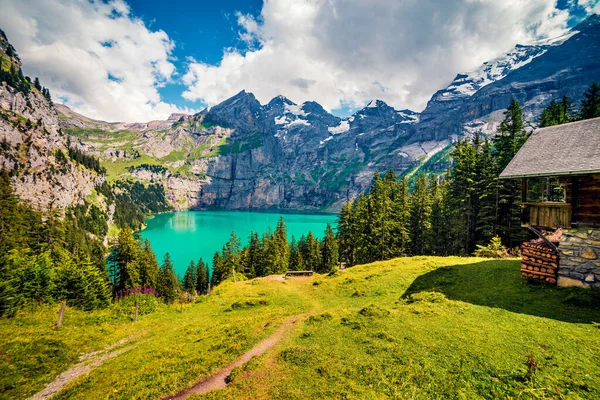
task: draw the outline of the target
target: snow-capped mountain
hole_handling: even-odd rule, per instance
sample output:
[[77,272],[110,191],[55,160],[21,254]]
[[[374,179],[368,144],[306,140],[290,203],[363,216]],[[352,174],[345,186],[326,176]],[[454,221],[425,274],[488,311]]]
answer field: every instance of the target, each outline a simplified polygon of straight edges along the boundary
[[546,40],[538,41],[530,45],[522,45],[518,44],[510,51],[499,57],[483,63],[482,65],[468,72],[458,74],[448,86],[434,95],[433,100],[442,101],[451,100],[458,97],[467,97],[472,95],[484,87],[505,77],[512,71],[516,70],[528,64],[534,59],[546,53],[551,46],[558,46],[578,32],[572,31],[562,36]]

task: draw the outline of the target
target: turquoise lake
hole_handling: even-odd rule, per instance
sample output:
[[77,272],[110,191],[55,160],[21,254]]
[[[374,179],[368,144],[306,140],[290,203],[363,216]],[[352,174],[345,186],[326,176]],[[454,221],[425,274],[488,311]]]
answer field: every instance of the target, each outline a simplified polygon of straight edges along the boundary
[[222,246],[228,241],[232,230],[236,233],[243,245],[247,244],[250,232],[257,232],[261,235],[270,229],[274,230],[280,217],[283,216],[287,229],[289,240],[294,235],[298,240],[302,234],[312,231],[316,237],[321,238],[328,222],[334,226],[338,215],[330,214],[308,214],[247,211],[183,211],[155,215],[146,221],[147,227],[141,231],[142,238],[150,241],[160,264],[166,252],[170,253],[177,274],[183,276],[188,265],[192,259],[195,263],[201,256],[205,262],[211,263],[214,253],[221,250]]

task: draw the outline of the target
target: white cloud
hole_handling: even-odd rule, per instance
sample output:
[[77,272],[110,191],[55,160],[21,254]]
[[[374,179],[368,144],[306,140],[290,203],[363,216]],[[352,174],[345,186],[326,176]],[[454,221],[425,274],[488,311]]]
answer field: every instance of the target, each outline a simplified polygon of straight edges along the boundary
[[0,24],[22,59],[24,72],[31,76],[39,76],[42,83],[50,89],[54,98],[66,99],[69,106],[87,116],[99,119],[130,122],[166,118],[171,113],[191,110],[181,110],[174,105],[163,102],[158,91],[159,87],[172,80],[175,75],[175,67],[169,58],[175,44],[164,31],[150,31],[141,20],[132,16],[128,5],[122,0],[105,1],[71,0],[3,0]]
[[598,0],[577,0],[578,5],[582,7],[589,13],[593,13],[600,14],[600,1]]
[[253,92],[262,103],[281,93],[297,102],[315,100],[331,111],[344,105],[361,106],[371,99],[381,99],[398,108],[422,109],[432,94],[449,83],[457,72],[468,70],[510,49],[516,44],[559,35],[565,32],[569,12],[555,9],[556,0],[418,0],[295,0],[266,0],[258,21],[247,15],[237,14],[241,40],[261,45],[244,53],[234,50],[227,50],[218,66],[192,61],[183,79],[187,86],[184,97],[189,100],[198,100],[213,105],[244,89]]

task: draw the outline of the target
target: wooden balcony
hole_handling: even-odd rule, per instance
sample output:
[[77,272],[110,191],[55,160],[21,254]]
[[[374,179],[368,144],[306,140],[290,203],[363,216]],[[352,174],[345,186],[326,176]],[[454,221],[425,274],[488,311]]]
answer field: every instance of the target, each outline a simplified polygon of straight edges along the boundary
[[571,222],[572,209],[570,204],[559,202],[543,202],[541,203],[522,203],[522,223],[524,226],[539,227],[552,229],[569,227]]

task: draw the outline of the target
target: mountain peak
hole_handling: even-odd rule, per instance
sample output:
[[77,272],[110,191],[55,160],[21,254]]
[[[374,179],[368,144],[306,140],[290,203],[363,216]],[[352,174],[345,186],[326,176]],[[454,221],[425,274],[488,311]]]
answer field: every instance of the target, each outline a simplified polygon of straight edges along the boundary
[[373,99],[375,100],[371,100],[364,108],[375,108],[390,107],[385,101],[377,99]]
[[282,95],[278,95],[271,100],[270,101],[267,105],[267,107],[272,107],[278,105],[285,105],[283,104],[292,105],[297,105],[294,102]]

